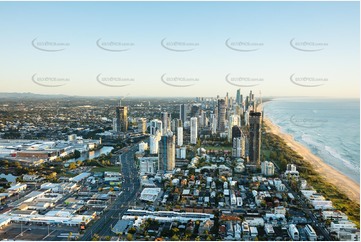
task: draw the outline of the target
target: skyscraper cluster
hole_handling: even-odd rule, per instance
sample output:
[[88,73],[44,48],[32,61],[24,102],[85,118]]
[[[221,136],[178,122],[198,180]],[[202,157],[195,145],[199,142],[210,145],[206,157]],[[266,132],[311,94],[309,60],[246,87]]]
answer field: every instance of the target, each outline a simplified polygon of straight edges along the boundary
[[[187,149],[185,145],[196,146],[198,141],[205,137],[220,139],[230,143],[232,148],[232,157],[237,158],[242,158],[251,166],[260,166],[260,160],[262,113],[256,111],[257,105],[254,95],[251,90],[248,96],[243,96],[238,88],[235,99],[227,94],[223,97],[211,98],[198,98],[191,103],[183,104],[179,104],[179,117],[171,118],[171,113],[164,111],[160,113],[159,119],[152,119],[149,123],[149,153],[151,157],[158,156],[158,171],[163,174],[172,171],[175,167],[175,159],[185,159]],[[128,128],[127,107],[123,106],[116,106],[116,116],[113,121],[114,128],[119,132],[125,132]],[[144,117],[136,119],[138,131],[141,135],[147,132],[147,121]],[[267,168],[269,172],[266,174],[271,174],[271,168]],[[149,170],[152,164],[144,170]]]

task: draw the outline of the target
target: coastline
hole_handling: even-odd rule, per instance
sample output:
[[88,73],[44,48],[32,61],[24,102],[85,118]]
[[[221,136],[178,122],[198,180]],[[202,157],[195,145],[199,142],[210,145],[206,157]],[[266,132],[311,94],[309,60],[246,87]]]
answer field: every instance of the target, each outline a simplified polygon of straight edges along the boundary
[[278,126],[273,123],[265,116],[264,118],[264,122],[267,131],[276,135],[282,138],[286,142],[288,146],[304,158],[304,160],[310,164],[314,169],[317,172],[323,177],[330,183],[334,185],[350,199],[360,205],[360,185],[358,184],[350,178],[338,171],[334,168],[327,164],[320,158],[312,153],[309,149],[300,143],[295,140],[292,135],[282,132]]

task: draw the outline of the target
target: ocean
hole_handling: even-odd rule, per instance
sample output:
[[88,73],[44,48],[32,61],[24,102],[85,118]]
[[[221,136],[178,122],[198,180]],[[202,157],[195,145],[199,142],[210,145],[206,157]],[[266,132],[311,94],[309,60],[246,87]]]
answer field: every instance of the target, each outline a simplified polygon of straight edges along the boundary
[[311,152],[319,157],[325,162],[358,183],[360,183],[360,103],[359,99],[329,99],[291,98],[280,98],[264,103],[264,113],[273,123],[280,127],[283,132],[292,135],[294,139],[310,149]]

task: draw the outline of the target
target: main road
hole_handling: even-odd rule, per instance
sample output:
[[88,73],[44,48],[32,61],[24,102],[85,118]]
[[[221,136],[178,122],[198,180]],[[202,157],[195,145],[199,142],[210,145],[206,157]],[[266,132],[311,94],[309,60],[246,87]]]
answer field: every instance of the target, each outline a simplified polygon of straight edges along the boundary
[[121,217],[127,210],[129,205],[135,201],[137,193],[140,187],[140,182],[137,169],[135,165],[134,155],[138,148],[138,144],[135,144],[122,154],[120,156],[122,170],[121,171],[124,179],[122,185],[121,193],[111,205],[104,212],[101,216],[91,227],[87,228],[81,240],[86,241],[90,241],[94,234],[98,234],[100,236],[109,236],[116,235],[110,230],[117,222]]

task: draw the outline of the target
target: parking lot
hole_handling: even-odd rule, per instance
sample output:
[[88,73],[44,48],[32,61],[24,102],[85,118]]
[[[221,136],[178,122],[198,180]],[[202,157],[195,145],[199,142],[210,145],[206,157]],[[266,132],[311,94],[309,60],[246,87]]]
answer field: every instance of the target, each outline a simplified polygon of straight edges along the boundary
[[[33,225],[23,225],[15,223],[12,223],[8,226],[0,231],[0,240],[6,239],[9,240],[29,240],[36,241],[45,240],[49,241],[56,240],[68,240],[66,235],[64,238],[64,234],[68,235],[70,231],[73,234],[80,232],[77,227],[72,227],[64,226],[60,227],[56,226],[49,226],[43,225],[45,226]],[[62,237],[58,237],[59,235],[63,235]]]

